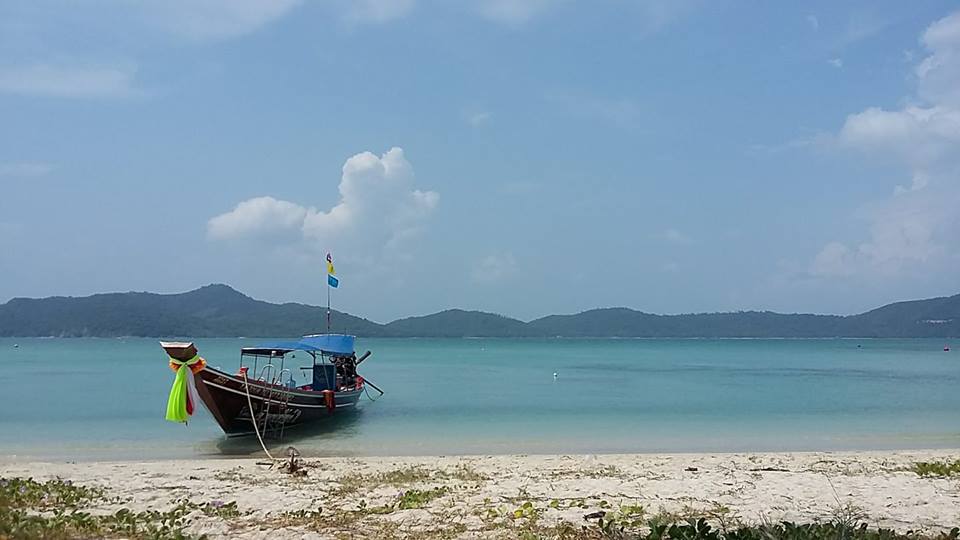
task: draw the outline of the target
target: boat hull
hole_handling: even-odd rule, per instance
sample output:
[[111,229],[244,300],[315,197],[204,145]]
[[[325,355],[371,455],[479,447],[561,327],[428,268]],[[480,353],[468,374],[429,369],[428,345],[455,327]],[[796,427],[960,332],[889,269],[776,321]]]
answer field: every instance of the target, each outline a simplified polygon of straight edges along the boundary
[[225,373],[210,367],[204,367],[195,377],[195,384],[199,397],[228,437],[255,434],[253,420],[255,419],[262,436],[282,435],[283,431],[291,427],[325,421],[336,413],[355,408],[363,392],[362,385],[354,389],[334,392],[332,404],[328,404],[326,396],[320,392],[274,386],[250,379],[246,384],[242,377]]

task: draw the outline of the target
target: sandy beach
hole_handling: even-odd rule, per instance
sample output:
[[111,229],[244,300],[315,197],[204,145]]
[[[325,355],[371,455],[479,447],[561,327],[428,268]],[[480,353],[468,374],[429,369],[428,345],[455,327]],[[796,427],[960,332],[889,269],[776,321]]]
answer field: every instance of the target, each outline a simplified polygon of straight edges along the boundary
[[108,499],[92,504],[90,512],[107,514],[118,509],[166,511],[184,499],[226,512],[194,510],[185,517],[187,532],[217,538],[512,538],[524,531],[540,532],[593,526],[599,511],[627,522],[632,519],[705,517],[718,527],[781,521],[806,522],[855,519],[875,527],[936,533],[960,525],[960,478],[922,477],[909,469],[917,462],[954,461],[960,451],[889,452],[542,456],[496,456],[302,459],[300,472],[292,474],[262,459],[73,463],[0,463],[0,476],[5,478],[64,479],[79,485],[104,487]]

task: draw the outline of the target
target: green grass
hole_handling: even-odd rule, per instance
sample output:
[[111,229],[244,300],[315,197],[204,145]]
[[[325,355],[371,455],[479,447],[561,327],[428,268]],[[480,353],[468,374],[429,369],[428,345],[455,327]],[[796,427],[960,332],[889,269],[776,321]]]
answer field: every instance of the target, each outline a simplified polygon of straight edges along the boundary
[[400,496],[394,506],[397,509],[401,510],[422,508],[432,501],[442,496],[449,491],[445,488],[435,488],[427,490],[420,490],[412,489],[405,492]]
[[912,471],[923,477],[930,476],[945,477],[960,476],[960,459],[952,462],[918,462],[913,464]]

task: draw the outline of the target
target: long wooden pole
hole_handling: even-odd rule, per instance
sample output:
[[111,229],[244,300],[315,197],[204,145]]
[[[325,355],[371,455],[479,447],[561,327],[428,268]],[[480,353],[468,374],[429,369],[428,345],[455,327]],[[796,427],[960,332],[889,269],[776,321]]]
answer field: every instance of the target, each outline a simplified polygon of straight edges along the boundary
[[364,384],[368,384],[376,390],[382,395],[386,392],[382,391],[380,388],[370,381],[365,377],[364,378]]

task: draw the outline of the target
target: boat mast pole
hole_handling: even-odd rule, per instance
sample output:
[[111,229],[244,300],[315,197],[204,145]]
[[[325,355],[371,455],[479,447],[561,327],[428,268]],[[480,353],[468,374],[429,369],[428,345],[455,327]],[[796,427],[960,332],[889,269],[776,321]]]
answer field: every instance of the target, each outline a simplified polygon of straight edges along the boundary
[[331,287],[329,282],[329,278],[328,276],[327,285],[327,299],[326,326],[327,334],[331,333],[330,332],[331,322],[331,310],[330,305],[331,291]]

